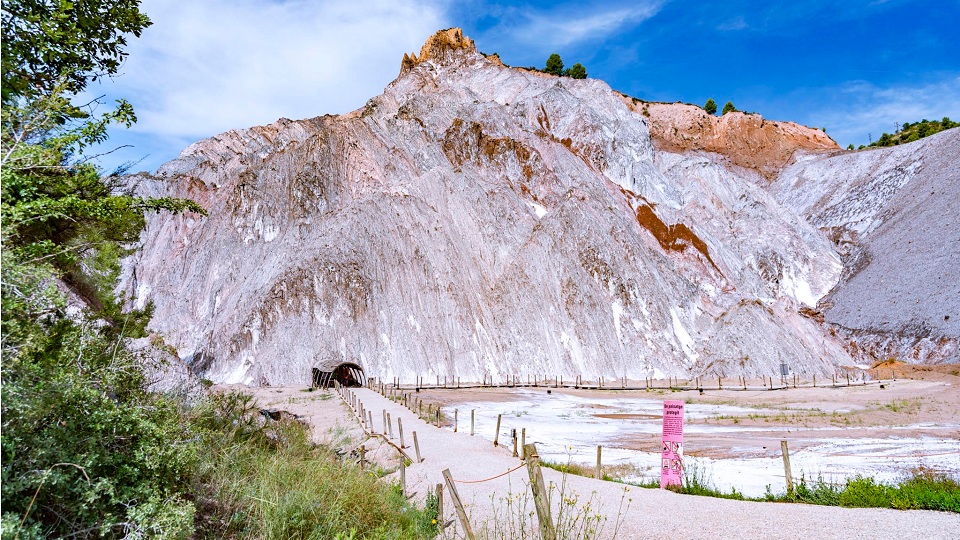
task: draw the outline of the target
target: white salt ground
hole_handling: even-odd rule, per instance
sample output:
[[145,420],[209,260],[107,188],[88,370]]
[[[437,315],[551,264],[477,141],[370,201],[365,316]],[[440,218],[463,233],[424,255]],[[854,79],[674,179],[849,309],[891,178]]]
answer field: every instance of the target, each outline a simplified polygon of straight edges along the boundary
[[[603,445],[604,464],[636,466],[643,474],[624,478],[629,481],[659,479],[659,453],[622,448],[622,442],[641,436],[659,435],[662,400],[631,397],[588,397],[558,392],[548,396],[543,391],[513,390],[515,401],[480,401],[457,404],[462,415],[476,410],[477,435],[493,441],[497,415],[502,415],[500,440],[508,440],[511,429],[527,428],[529,442],[535,442],[543,459],[555,463],[595,464],[596,445]],[[922,465],[960,477],[960,424],[950,425],[939,424],[937,428],[954,432],[953,437],[903,436],[845,439],[834,438],[839,427],[806,428],[807,433],[824,432],[824,437],[804,440],[804,447],[790,452],[794,476],[814,481],[841,482],[858,474],[875,478],[879,481],[895,481],[913,466]],[[688,441],[686,462],[697,469],[709,484],[725,492],[735,489],[748,497],[763,496],[769,484],[774,494],[785,490],[783,466],[778,447],[767,456],[754,455],[755,449],[744,448],[740,457],[721,459],[689,456],[689,452],[697,449],[697,435],[764,433],[781,431],[786,438],[791,428],[692,423],[685,427]],[[776,414],[778,410],[703,403],[686,405],[687,420],[700,420],[721,415],[743,417],[752,414]],[[883,426],[883,431],[907,431],[925,426],[915,424],[898,427]],[[603,418],[596,414],[632,414],[634,418]]]

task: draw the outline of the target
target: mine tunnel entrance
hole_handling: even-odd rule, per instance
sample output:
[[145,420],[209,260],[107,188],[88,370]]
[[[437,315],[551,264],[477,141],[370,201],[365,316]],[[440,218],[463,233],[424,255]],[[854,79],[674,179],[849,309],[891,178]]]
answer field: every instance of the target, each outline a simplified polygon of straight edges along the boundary
[[321,388],[327,388],[333,385],[333,381],[339,382],[341,386],[354,387],[361,387],[365,385],[365,374],[362,367],[354,363],[349,362],[345,362],[333,366],[329,371],[322,368],[312,368],[312,383],[314,387]]

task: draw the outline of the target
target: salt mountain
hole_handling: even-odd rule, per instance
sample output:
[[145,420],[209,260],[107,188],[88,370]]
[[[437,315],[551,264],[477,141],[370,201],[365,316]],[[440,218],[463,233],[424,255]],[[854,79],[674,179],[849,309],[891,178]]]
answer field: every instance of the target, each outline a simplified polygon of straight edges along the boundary
[[934,361],[957,360],[960,290],[957,203],[958,130],[907,146],[844,154],[820,131],[737,112],[716,118],[691,105],[636,102],[597,80],[572,80],[504,66],[496,56],[483,56],[457,28],[432,35],[419,54],[404,56],[400,77],[356,112],[231,131],[191,145],[154,175],[133,175],[141,195],[189,197],[207,208],[210,216],[150,216],[140,251],[125,263],[123,286],[137,304],[156,303],[153,327],[194,371],[217,382],[262,384],[307,383],[313,366],[339,361],[358,361],[371,375],[412,381],[415,376],[503,380],[504,375],[617,377],[717,374],[726,376],[779,374],[781,361],[797,374],[825,373],[867,358],[894,355]]

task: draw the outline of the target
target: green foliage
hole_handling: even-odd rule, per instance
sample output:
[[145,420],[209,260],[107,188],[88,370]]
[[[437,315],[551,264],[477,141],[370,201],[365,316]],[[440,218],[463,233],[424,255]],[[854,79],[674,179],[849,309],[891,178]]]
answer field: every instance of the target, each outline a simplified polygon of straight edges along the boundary
[[887,133],[883,133],[880,138],[869,145],[871,147],[877,147],[892,146],[915,141],[940,132],[944,130],[960,126],[960,123],[951,121],[949,117],[945,117],[940,121],[924,119],[918,122],[912,123],[907,122],[903,124],[900,131],[892,134]]
[[[72,107],[63,93],[64,85],[59,85],[50,95],[12,100],[3,108],[0,138],[3,160],[0,206],[2,210],[3,246],[22,264],[49,265],[71,290],[86,302],[114,328],[121,319],[131,323],[137,314],[122,315],[119,302],[113,295],[113,285],[117,276],[119,259],[129,253],[127,246],[136,240],[144,225],[143,213],[147,210],[190,211],[205,214],[204,210],[191,201],[174,199],[144,199],[133,196],[116,177],[101,177],[96,167],[84,160],[70,160],[89,146],[107,140],[106,129],[113,123],[131,125],[136,119],[129,104],[121,101],[117,109],[101,116],[65,121],[66,111]],[[134,326],[142,327],[146,320],[142,318]]]
[[186,534],[192,530],[193,506],[179,491],[189,476],[195,453],[189,432],[182,424],[177,402],[147,392],[139,360],[123,347],[122,336],[106,331],[101,323],[86,317],[65,317],[66,298],[55,285],[53,266],[23,263],[12,251],[4,250],[2,270],[3,345],[2,430],[3,533],[5,538],[23,525],[20,538],[42,538],[72,534],[82,537],[116,537],[144,532]]
[[737,110],[733,104],[732,101],[727,101],[722,110],[721,114],[724,115],[730,112],[734,112],[737,111]]
[[[151,310],[123,311],[114,293],[120,258],[128,253],[128,244],[140,235],[144,210],[203,211],[192,201],[138,198],[127,192],[116,178],[102,178],[89,160],[77,158],[88,146],[105,141],[109,124],[131,125],[136,119],[130,104],[120,101],[115,111],[96,116],[71,103],[70,96],[98,77],[116,71],[122,58],[123,32],[138,32],[150,22],[136,11],[137,2],[56,2],[13,0],[3,4],[3,93],[0,184],[0,224],[2,228],[2,425],[3,537],[182,537],[192,533],[194,508],[181,489],[192,475],[196,444],[182,421],[178,403],[146,391],[142,361],[125,348],[128,338],[141,336]],[[85,306],[67,315],[68,291]]]
[[707,114],[714,115],[717,111],[717,104],[712,98],[708,98],[704,104],[703,108]]
[[310,538],[391,538],[403,539],[432,538],[436,532],[436,499],[422,511],[412,507],[398,490],[381,482],[376,474],[338,458],[332,449],[311,444],[307,428],[295,421],[264,422],[255,403],[247,395],[230,393],[214,396],[191,412],[191,421],[200,437],[202,449],[194,487],[195,497],[204,502],[198,513],[197,538],[258,538],[265,539]]
[[553,53],[547,59],[545,67],[543,71],[547,73],[559,76],[563,74],[563,69],[564,65],[562,60],[559,54]]
[[67,93],[76,94],[83,90],[88,82],[116,73],[125,57],[126,34],[140,35],[151,23],[148,17],[139,11],[140,0],[83,0],[74,2],[55,0],[4,0],[2,15],[3,36],[2,47],[2,91],[4,106],[11,99],[20,96],[50,95],[59,84]]
[[579,63],[575,63],[566,73],[569,77],[576,79],[583,79],[587,78],[587,73],[585,67]]

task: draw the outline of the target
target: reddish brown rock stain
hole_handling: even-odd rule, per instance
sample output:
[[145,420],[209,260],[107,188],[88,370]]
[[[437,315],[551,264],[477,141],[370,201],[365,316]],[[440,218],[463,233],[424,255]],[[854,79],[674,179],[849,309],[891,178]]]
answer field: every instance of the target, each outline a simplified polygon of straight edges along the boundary
[[638,223],[652,234],[663,249],[669,251],[684,252],[690,244],[705,257],[718,272],[722,273],[710,256],[708,246],[689,227],[682,223],[667,225],[656,215],[652,207],[647,204],[641,204],[637,207],[636,214]]

